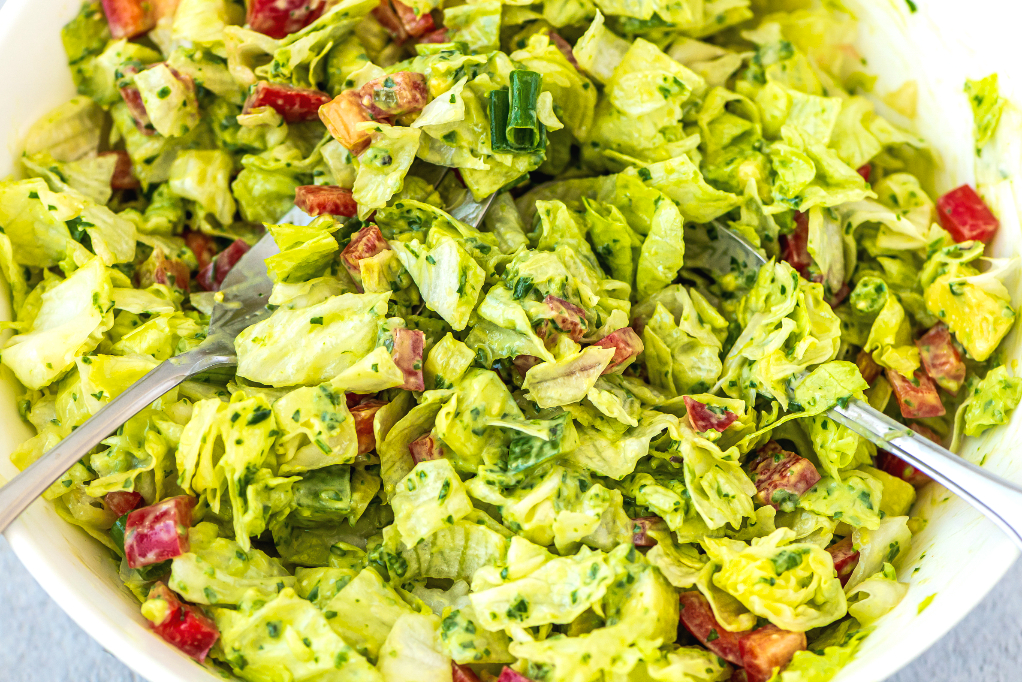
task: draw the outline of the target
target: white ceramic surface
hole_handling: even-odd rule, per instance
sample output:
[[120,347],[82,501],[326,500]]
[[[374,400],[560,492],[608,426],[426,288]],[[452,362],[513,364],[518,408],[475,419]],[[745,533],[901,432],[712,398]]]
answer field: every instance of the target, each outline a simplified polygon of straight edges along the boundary
[[[912,78],[920,85],[918,131],[931,142],[943,164],[937,187],[943,191],[978,177],[971,136],[971,115],[962,89],[965,79],[1000,73],[1003,94],[1022,102],[1022,63],[1017,58],[1017,28],[1022,11],[1014,0],[971,0],[967,8],[958,0],[915,0],[919,11],[913,14],[904,0],[855,0],[846,3],[861,19],[859,48],[868,59],[868,70],[880,76],[875,92],[886,93]],[[905,665],[939,638],[976,605],[1011,565],[1017,553],[995,528],[962,503],[936,488],[925,491],[913,513],[929,518],[927,528],[918,536],[900,577],[913,585],[903,603],[883,620],[836,682],[878,682]],[[36,503],[7,533],[11,546],[36,579],[76,622],[131,668],[153,682],[196,682],[219,679],[149,633],[133,597],[120,583],[108,552],[77,529],[61,521],[46,503]],[[7,154],[0,154],[0,177],[14,172],[22,135],[33,121],[74,94],[59,37],[59,28],[76,13],[80,0],[8,0],[0,11],[0,130],[6,131]],[[1017,183],[1022,154],[1022,117],[1013,114],[1002,124],[998,138],[985,154],[978,174],[987,184],[982,191],[1003,220],[993,251],[996,256],[1012,255],[1022,247],[1022,188]],[[1022,411],[1010,424],[966,445],[965,455],[1016,481],[1022,480]],[[15,381],[7,370],[0,370],[0,474],[7,478],[16,473],[6,456],[32,433],[17,415]],[[1007,344],[1009,358],[1022,358],[1022,340],[1013,332]],[[0,297],[0,319],[11,319],[5,288]],[[918,606],[932,595],[936,595],[921,614]],[[1017,280],[1009,288],[1019,293]]]

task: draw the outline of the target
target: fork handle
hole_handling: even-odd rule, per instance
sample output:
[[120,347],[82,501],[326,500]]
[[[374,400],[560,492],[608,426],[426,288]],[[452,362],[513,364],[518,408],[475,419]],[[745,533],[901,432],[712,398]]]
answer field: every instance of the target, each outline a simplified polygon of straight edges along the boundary
[[836,406],[829,411],[829,416],[880,447],[894,454],[922,471],[960,497],[1000,527],[1018,548],[1022,549],[1022,488],[964,459],[888,417],[861,400],[852,400],[844,407]]
[[194,374],[219,366],[233,364],[234,360],[231,356],[213,354],[197,349],[162,362],[118,396],[112,400],[55,446],[0,489],[0,534],[4,531],[28,506],[92,449],[137,413]]

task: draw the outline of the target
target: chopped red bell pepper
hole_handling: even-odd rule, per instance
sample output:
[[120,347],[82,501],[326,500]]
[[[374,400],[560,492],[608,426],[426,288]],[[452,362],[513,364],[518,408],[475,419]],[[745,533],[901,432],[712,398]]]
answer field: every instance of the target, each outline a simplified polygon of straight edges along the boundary
[[191,250],[198,263],[198,268],[200,271],[206,268],[212,261],[215,255],[216,251],[215,243],[212,237],[203,233],[189,230],[186,230],[183,235],[186,246]]
[[370,144],[372,133],[368,128],[359,127],[360,124],[374,120],[370,113],[362,106],[359,92],[354,90],[348,90],[343,92],[331,101],[321,106],[319,110],[319,116],[333,137],[354,155],[361,153]]
[[177,496],[131,512],[126,521],[124,540],[125,555],[130,568],[138,568],[162,562],[181,555],[189,551],[188,529],[191,525],[191,515],[195,502],[194,498],[187,496]]
[[713,430],[722,432],[738,419],[737,414],[724,408],[709,406],[688,396],[684,396],[684,401],[690,423],[695,431],[702,432]]
[[396,328],[393,332],[393,342],[392,357],[396,366],[402,371],[405,380],[401,388],[412,391],[425,391],[423,372],[423,355],[425,339],[425,335],[423,331],[403,328]]
[[739,650],[748,682],[768,682],[777,668],[783,669],[789,663],[796,652],[807,649],[807,639],[804,632],[796,632],[783,630],[771,624],[742,635],[739,641]]
[[813,487],[822,478],[812,462],[792,452],[784,450],[774,441],[770,441],[758,450],[757,457],[749,466],[749,473],[757,488],[755,499],[762,504],[786,511],[791,511],[800,496]]
[[190,286],[190,272],[188,266],[181,260],[168,258],[161,247],[157,246],[147,260],[142,263],[137,272],[138,288],[146,288],[154,284],[163,284],[188,293]]
[[320,17],[323,13],[327,4],[326,0],[248,0],[247,23],[251,29],[277,39],[283,38],[300,30]]
[[153,611],[163,611],[163,616],[159,622],[150,622],[150,626],[156,634],[188,655],[200,662],[204,660],[219,637],[219,632],[214,622],[197,606],[184,603],[162,582],[158,582],[151,588],[146,602],[161,600],[167,605],[164,609],[153,609]]
[[374,79],[366,83],[359,91],[359,100],[362,106],[374,120],[394,117],[421,110],[428,102],[429,92],[425,75],[416,72],[402,71]]
[[871,354],[861,349],[856,358],[856,364],[863,379],[871,386],[883,371],[882,367],[876,363]]
[[341,261],[345,268],[358,283],[361,276],[361,271],[359,263],[362,259],[370,258],[391,248],[376,224],[370,224],[352,236],[351,240],[341,253]]
[[231,270],[250,248],[247,243],[240,239],[237,239],[223,251],[215,256],[212,262],[200,271],[196,281],[202,288],[208,291],[218,291]]
[[428,12],[419,15],[413,8],[397,0],[391,0],[392,5],[395,13],[398,17],[406,33],[413,38],[417,38],[434,30],[435,26],[432,15]]
[[440,459],[444,457],[443,447],[432,433],[428,433],[409,443],[409,451],[412,457],[413,461],[417,464],[424,461],[430,461]]
[[470,667],[456,663],[452,661],[452,682],[480,682],[478,677]]
[[247,114],[256,109],[263,107],[271,107],[287,122],[311,121],[318,119],[320,107],[330,102],[332,98],[329,94],[316,90],[299,88],[284,84],[258,81],[249,94],[244,104],[243,113]]
[[388,403],[370,398],[349,409],[354,420],[358,442],[358,454],[365,454],[375,449],[376,445],[376,439],[374,429],[374,422],[375,416],[379,409]]
[[156,19],[151,2],[147,0],[102,0],[102,4],[112,36],[115,40],[123,38],[133,38],[154,28],[156,23]]
[[680,621],[693,636],[707,649],[721,658],[733,664],[740,665],[742,661],[739,646],[740,633],[735,633],[725,630],[718,622],[707,599],[697,590],[691,590],[680,594]]
[[133,165],[129,154],[123,150],[118,150],[99,153],[99,157],[116,156],[116,163],[113,174],[111,178],[111,188],[115,190],[134,189],[138,188],[140,184],[133,172]]
[[963,185],[939,197],[937,203],[937,211],[941,225],[952,237],[957,242],[976,240],[986,242],[990,240],[999,228],[999,222],[982,199],[970,185]]
[[915,343],[920,352],[920,357],[922,365],[926,372],[939,386],[953,395],[960,389],[965,380],[967,369],[960,352],[954,343],[947,326],[942,323],[938,323],[919,339]]
[[329,215],[351,217],[357,215],[357,206],[351,190],[331,185],[309,185],[296,187],[295,196],[295,205],[310,216]]
[[639,547],[651,547],[656,545],[657,541],[648,534],[650,530],[665,530],[667,527],[665,522],[661,517],[654,515],[635,518],[632,519],[633,526],[632,531],[633,535],[632,540],[633,545]]
[[898,372],[888,369],[886,376],[892,387],[903,416],[908,419],[935,417],[945,415],[945,409],[932,379],[924,372],[917,369],[912,380],[908,379]]
[[576,342],[580,341],[588,330],[588,324],[586,320],[585,313],[581,308],[563,299],[549,295],[545,298],[544,303],[553,315],[551,317],[543,319],[537,326],[536,332],[539,337],[546,340],[556,333],[564,333]]
[[611,348],[615,349],[615,354],[602,374],[620,373],[634,361],[636,357],[644,351],[643,343],[636,333],[628,326],[613,332],[592,345],[604,348]]
[[144,500],[141,494],[131,491],[115,491],[107,494],[103,499],[106,505],[118,518],[136,509]]
[[780,235],[781,256],[783,260],[787,262],[804,277],[808,276],[809,267],[813,263],[808,251],[808,213],[796,212],[794,218],[796,229],[789,235]]
[[848,536],[827,548],[828,553],[832,556],[834,567],[838,578],[843,586],[847,583],[859,559],[859,552],[854,549],[852,537]]

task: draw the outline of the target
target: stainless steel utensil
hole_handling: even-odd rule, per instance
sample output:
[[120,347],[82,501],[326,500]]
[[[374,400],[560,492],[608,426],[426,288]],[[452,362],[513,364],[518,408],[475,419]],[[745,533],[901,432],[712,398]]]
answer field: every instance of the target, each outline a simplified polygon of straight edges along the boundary
[[[846,406],[836,405],[826,415],[878,446],[892,453],[919,469],[963,499],[999,526],[1018,547],[1022,550],[1022,487],[969,462],[885,415],[861,400],[853,399]],[[750,268],[757,270],[768,261],[750,243],[721,224],[714,224],[696,244],[696,248],[686,255],[687,262],[725,274]]]

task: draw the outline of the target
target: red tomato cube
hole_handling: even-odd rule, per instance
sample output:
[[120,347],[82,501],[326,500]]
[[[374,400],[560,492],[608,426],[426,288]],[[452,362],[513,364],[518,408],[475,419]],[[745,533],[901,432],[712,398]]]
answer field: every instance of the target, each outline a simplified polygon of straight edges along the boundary
[[808,251],[808,213],[796,212],[795,217],[795,230],[791,235],[780,235],[781,258],[788,263],[804,277],[808,276],[809,267],[813,263]]
[[699,432],[714,430],[722,432],[738,419],[737,414],[724,408],[709,406],[694,399],[689,396],[684,396],[684,402],[686,406],[688,418],[693,428]]
[[912,419],[942,416],[946,413],[933,381],[925,372],[917,370],[911,380],[896,371],[888,369],[885,374],[891,386],[904,418]]
[[346,270],[350,273],[357,283],[361,277],[361,272],[359,262],[363,259],[372,257],[386,250],[391,249],[378,227],[374,224],[370,224],[352,236],[351,240],[341,252],[341,260]]
[[963,185],[939,197],[937,204],[938,217],[942,226],[956,242],[976,240],[986,242],[992,238],[999,227],[999,222],[982,199],[970,185]]
[[953,395],[957,393],[965,380],[967,369],[960,352],[954,343],[947,326],[942,323],[938,323],[919,339],[915,342],[919,350],[922,365],[926,372],[939,386]]
[[843,586],[847,583],[859,559],[859,552],[854,549],[852,537],[848,536],[827,548],[827,552],[831,554],[837,576]]
[[452,682],[479,682],[479,679],[472,669],[467,666],[456,663],[452,661]]
[[783,669],[789,663],[796,652],[807,649],[807,639],[805,633],[783,630],[771,624],[741,636],[739,643],[739,649],[748,682],[768,682],[777,668]]
[[329,215],[351,217],[357,215],[357,205],[350,190],[336,186],[324,185],[308,185],[296,187],[295,200],[295,205],[310,216]]
[[133,38],[154,28],[156,23],[156,19],[152,4],[149,0],[102,0],[102,4],[113,39]]
[[724,629],[717,621],[707,600],[698,590],[691,590],[680,594],[680,621],[686,628],[707,649],[721,658],[733,664],[740,665],[742,660],[739,648],[740,633],[733,633]]
[[497,682],[533,682],[530,679],[506,666],[502,670],[498,679]]
[[146,288],[154,284],[163,284],[185,292],[189,291],[190,272],[188,267],[183,261],[167,258],[162,248],[157,246],[147,260],[142,263],[137,272],[138,288]]
[[403,23],[392,5],[391,0],[382,0],[372,11],[373,16],[377,21],[391,36],[394,41],[399,44],[405,42],[408,38],[408,34]]
[[[145,135],[150,136],[155,135],[156,131],[145,108],[140,91],[134,84],[129,82],[129,84],[119,88],[119,92],[128,109],[131,114],[137,129]],[[137,73],[139,69],[133,66],[126,66],[121,68],[121,73],[129,76],[132,72]]]
[[133,172],[133,165],[130,157],[126,151],[122,150],[118,150],[99,153],[100,157],[112,156],[116,156],[116,165],[111,180],[111,188],[115,190],[132,189],[138,188],[140,184]]
[[216,250],[215,243],[212,237],[203,233],[189,230],[186,230],[183,235],[186,246],[192,251],[198,263],[198,266],[200,271],[207,267],[212,261],[215,255]]
[[360,104],[375,119],[394,117],[420,110],[427,104],[429,97],[427,82],[425,75],[415,72],[403,71],[377,78],[365,84],[359,91]]
[[856,364],[863,379],[871,386],[872,386],[877,377],[882,373],[883,368],[875,362],[871,354],[861,350],[856,359]]
[[656,545],[657,541],[648,535],[649,530],[667,530],[666,522],[661,517],[654,515],[632,519],[633,527],[632,545],[639,547],[651,547]]
[[319,112],[319,117],[333,137],[352,153],[357,155],[369,145],[372,134],[371,129],[359,127],[359,124],[374,121],[371,115],[362,105],[359,92],[352,90],[343,92],[331,101],[320,107]]
[[165,609],[152,609],[165,615],[157,622],[150,621],[150,625],[154,632],[166,641],[201,663],[219,637],[219,632],[214,622],[197,606],[183,603],[164,583],[158,582],[152,587],[147,598],[147,602],[161,601],[165,603]]
[[635,358],[643,352],[644,346],[637,334],[629,326],[613,332],[592,345],[599,347],[615,349],[615,354],[608,365],[604,370],[602,374],[620,373],[635,360]]
[[401,388],[412,391],[424,391],[425,389],[422,369],[425,338],[424,331],[398,328],[393,331],[393,342],[392,357],[396,366],[402,371],[405,380]]
[[436,460],[444,457],[444,453],[443,448],[432,433],[428,433],[409,443],[409,451],[412,457],[413,461],[417,464],[424,461]]
[[320,17],[323,13],[327,4],[326,0],[248,0],[247,23],[251,29],[277,39],[283,38],[300,30]]
[[413,8],[397,0],[391,0],[391,4],[405,31],[410,37],[419,37],[434,30],[435,26],[432,15],[428,12],[418,15]]
[[365,454],[375,449],[376,443],[374,428],[374,419],[377,412],[387,403],[377,400],[372,399],[364,401],[349,410],[354,420],[358,442],[358,454]]
[[120,491],[115,491],[107,494],[104,498],[106,505],[118,518],[130,512],[138,507],[143,501],[142,495],[136,492]]
[[815,485],[821,478],[814,465],[808,460],[794,453],[784,450],[774,441],[770,441],[758,450],[757,457],[749,466],[749,473],[757,488],[755,499],[762,504],[786,511],[792,511],[799,497]]
[[543,320],[537,325],[536,332],[540,338],[547,340],[557,333],[564,333],[576,342],[580,341],[588,330],[588,324],[586,320],[584,311],[579,307],[563,299],[549,295],[545,298],[544,303],[550,312],[550,316]]
[[138,568],[162,562],[188,552],[189,548],[188,530],[191,525],[191,513],[195,503],[194,498],[187,496],[179,496],[164,500],[153,505],[132,511],[126,521],[124,540],[125,555],[130,568]]
[[445,27],[433,31],[422,36],[417,42],[420,43],[433,43],[440,44],[450,42],[448,31]]
[[248,244],[241,239],[237,239],[223,251],[215,256],[213,260],[201,269],[197,277],[198,284],[207,291],[218,291],[227,275],[234,266],[249,249]]
[[867,163],[857,168],[857,173],[862,177],[865,182],[869,183],[870,181],[872,170],[871,164]]
[[263,107],[270,107],[283,117],[286,122],[312,121],[318,119],[319,108],[333,99],[329,94],[314,90],[294,87],[289,85],[264,81],[259,81],[251,90],[245,102],[243,112],[247,114],[256,109]]
[[898,457],[887,451],[883,450],[877,450],[876,463],[877,468],[891,475],[901,479],[909,483],[915,488],[919,488],[929,483],[932,479],[926,474]]

